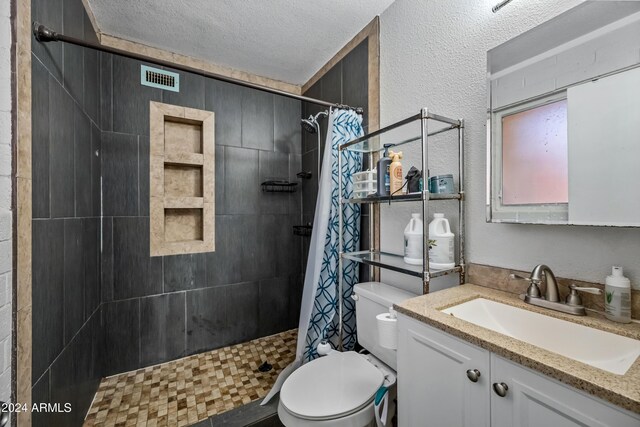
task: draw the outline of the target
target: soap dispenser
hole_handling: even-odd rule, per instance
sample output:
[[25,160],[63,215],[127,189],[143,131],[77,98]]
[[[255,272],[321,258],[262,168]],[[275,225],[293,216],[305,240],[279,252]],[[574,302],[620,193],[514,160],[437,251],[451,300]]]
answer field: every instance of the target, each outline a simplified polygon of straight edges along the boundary
[[618,266],[613,266],[611,275],[606,277],[605,286],[605,315],[610,320],[623,323],[627,323],[631,322],[631,289],[630,280],[623,275],[623,268]]

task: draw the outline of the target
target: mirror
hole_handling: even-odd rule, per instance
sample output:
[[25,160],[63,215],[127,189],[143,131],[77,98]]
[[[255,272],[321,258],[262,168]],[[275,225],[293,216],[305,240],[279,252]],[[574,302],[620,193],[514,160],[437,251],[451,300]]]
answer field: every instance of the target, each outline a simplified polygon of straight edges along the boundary
[[618,1],[586,1],[578,6],[488,52],[488,127],[487,220],[492,222],[640,227],[640,2]]

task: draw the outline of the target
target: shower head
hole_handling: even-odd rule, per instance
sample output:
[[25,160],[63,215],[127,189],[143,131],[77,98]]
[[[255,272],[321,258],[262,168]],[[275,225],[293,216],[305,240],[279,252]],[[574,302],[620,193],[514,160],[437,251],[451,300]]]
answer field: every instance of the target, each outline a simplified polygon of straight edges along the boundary
[[303,129],[312,134],[314,134],[318,132],[318,125],[316,121],[311,117],[308,119],[302,119],[301,122]]
[[319,129],[318,118],[321,116],[328,116],[328,111],[322,111],[314,115],[310,115],[309,118],[301,120],[301,124],[304,130],[312,134],[318,133]]

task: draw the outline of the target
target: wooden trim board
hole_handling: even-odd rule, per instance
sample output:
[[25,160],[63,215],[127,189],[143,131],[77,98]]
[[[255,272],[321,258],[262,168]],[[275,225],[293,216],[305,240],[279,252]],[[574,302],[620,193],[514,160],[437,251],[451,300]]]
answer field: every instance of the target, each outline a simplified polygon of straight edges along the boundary
[[[379,17],[375,17],[368,27],[369,32],[368,41],[368,106],[367,110],[369,131],[377,131],[380,127],[380,32]],[[373,220],[374,230],[373,242],[376,248],[380,248],[381,243],[380,236],[380,205],[375,204],[371,206],[370,215],[370,220]],[[375,267],[373,280],[380,281],[380,269]],[[379,159],[379,153],[374,154],[374,163]]]
[[[16,332],[16,401],[31,407],[32,397],[32,270],[31,266],[32,258],[32,136],[31,53],[31,0],[16,0],[15,18],[16,32],[15,64],[16,78],[16,109],[14,113],[16,126],[14,130],[16,147],[14,153],[15,159],[14,164],[15,184],[12,191],[18,192],[15,196],[14,223],[17,230],[14,254],[16,269],[13,277],[17,294],[15,298],[16,322],[15,326]],[[15,413],[18,426],[31,426],[31,411]]]

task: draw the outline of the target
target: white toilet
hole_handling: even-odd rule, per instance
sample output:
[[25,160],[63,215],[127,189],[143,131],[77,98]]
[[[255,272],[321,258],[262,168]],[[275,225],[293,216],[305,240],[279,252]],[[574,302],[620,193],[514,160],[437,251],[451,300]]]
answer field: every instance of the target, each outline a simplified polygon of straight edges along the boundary
[[359,283],[354,288],[354,298],[356,302],[356,317],[358,342],[372,354],[362,355],[355,352],[332,352],[304,365],[290,375],[281,387],[278,414],[281,421],[286,427],[364,427],[376,425],[374,406],[375,395],[382,386],[395,385],[396,351],[384,348],[378,345],[378,337],[376,315],[388,312],[390,306],[416,296],[408,292],[377,282]]

